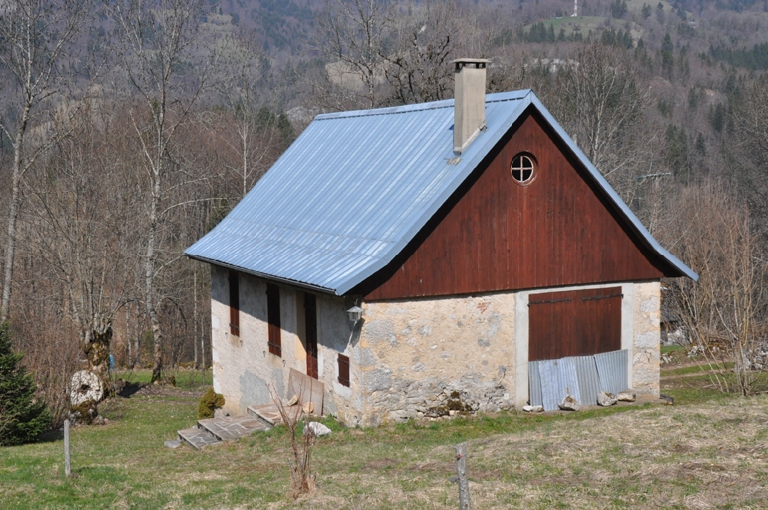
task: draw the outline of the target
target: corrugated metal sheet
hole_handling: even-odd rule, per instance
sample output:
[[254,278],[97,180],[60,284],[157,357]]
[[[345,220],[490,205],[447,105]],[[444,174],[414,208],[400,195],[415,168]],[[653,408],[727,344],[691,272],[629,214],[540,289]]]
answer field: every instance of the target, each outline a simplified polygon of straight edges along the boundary
[[600,382],[601,390],[615,394],[628,389],[628,350],[620,350],[594,355]]
[[597,400],[597,396],[600,391],[600,382],[594,356],[580,356],[570,358],[575,366],[579,387],[581,399],[579,404],[586,405],[595,405]]
[[557,365],[557,360],[543,360],[538,362],[541,383],[542,399],[542,404],[546,412],[559,409],[558,405],[562,399],[560,395],[560,388]]
[[571,358],[563,358],[558,360],[546,360],[530,363],[537,363],[540,380],[541,403],[532,405],[542,405],[546,411],[556,410],[559,409],[559,404],[568,393],[580,402],[580,394],[579,385],[576,368]]
[[561,390],[560,400],[569,394],[575,398],[581,404],[581,398],[579,384],[576,369],[571,357],[559,359],[557,363],[558,369],[558,377]]
[[617,208],[657,252],[686,274],[695,278],[694,273],[660,247],[529,90],[487,95],[486,110],[487,127],[461,156],[459,164],[448,164],[453,157],[453,100],[375,110],[319,115],[247,195],[220,224],[185,252],[188,256],[265,277],[294,283],[341,295],[383,267],[398,254],[487,155],[530,104],[537,107],[615,202]]
[[542,394],[541,379],[539,368],[539,361],[528,362],[529,397],[529,404],[533,406],[543,406]]
[[616,394],[627,389],[628,350],[621,350],[589,356],[568,357],[555,360],[532,361],[528,363],[529,377],[529,404],[534,405],[542,405],[546,411],[557,410],[559,404],[567,393],[571,395],[583,406],[596,405],[598,392],[603,391]]

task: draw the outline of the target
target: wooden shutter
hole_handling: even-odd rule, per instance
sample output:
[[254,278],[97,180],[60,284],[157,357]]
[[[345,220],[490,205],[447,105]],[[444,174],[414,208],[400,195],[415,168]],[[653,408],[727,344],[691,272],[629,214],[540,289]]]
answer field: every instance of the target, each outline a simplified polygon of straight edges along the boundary
[[621,306],[622,300],[621,287],[585,289],[571,291],[551,292],[531,295],[529,299],[529,361],[556,359],[569,356],[592,355],[621,349]]
[[350,387],[350,374],[349,357],[341,354],[338,354],[338,367],[339,371],[338,382],[346,387]]
[[306,341],[307,365],[307,375],[316,379],[318,379],[319,374],[318,367],[317,323],[316,303],[316,299],[315,295],[307,293],[305,296],[305,319]]
[[268,348],[270,353],[279,357],[281,356],[281,334],[280,311],[280,306],[279,287],[273,284],[267,284],[267,305],[268,327]]
[[239,312],[239,272],[230,269],[228,278],[229,284],[230,323],[230,331],[232,335],[238,336],[240,335]]

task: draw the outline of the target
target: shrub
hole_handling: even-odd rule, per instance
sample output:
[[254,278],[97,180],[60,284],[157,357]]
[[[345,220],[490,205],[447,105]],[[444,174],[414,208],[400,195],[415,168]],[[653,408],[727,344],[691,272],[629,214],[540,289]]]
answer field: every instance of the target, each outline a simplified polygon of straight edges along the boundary
[[203,396],[200,401],[198,407],[198,418],[201,419],[210,418],[214,417],[214,413],[215,409],[223,407],[225,400],[223,395],[217,393],[216,394],[212,386]]
[[13,353],[9,326],[6,322],[0,328],[0,445],[4,446],[21,444],[35,439],[51,423],[51,416],[45,403],[36,399],[36,386],[33,377],[20,362],[23,357],[22,353]]

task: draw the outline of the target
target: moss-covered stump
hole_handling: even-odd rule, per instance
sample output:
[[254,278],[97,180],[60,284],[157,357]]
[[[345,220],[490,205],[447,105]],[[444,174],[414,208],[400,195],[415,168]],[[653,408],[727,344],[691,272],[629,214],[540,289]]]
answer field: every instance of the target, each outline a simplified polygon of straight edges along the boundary
[[99,415],[96,401],[89,400],[80,403],[79,405],[71,407],[70,412],[70,420],[77,425],[91,425],[98,416]]

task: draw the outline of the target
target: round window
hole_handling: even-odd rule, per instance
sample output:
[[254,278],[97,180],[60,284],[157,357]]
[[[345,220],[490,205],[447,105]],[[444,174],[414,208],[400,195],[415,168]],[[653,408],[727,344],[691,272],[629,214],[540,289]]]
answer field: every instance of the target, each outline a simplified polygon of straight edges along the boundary
[[513,160],[511,167],[512,178],[520,184],[526,184],[531,182],[534,176],[535,165],[533,159],[529,156],[520,154],[516,156]]

